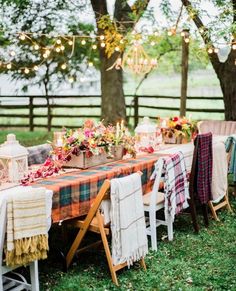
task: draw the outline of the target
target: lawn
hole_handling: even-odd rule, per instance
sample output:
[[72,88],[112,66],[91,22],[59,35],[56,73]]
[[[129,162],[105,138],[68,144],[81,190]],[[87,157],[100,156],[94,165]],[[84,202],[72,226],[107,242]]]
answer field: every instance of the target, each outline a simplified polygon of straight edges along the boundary
[[[201,229],[198,235],[193,233],[189,217],[182,215],[177,218],[174,224],[174,241],[170,242],[166,240],[166,233],[165,228],[160,229],[158,233],[158,252],[150,251],[146,258],[147,270],[146,272],[136,265],[129,270],[127,269],[120,271],[118,278],[120,285],[120,289],[113,285],[105,259],[105,257],[102,253],[95,251],[80,256],[67,273],[63,273],[58,260],[41,262],[40,267],[40,280],[42,290],[62,291],[93,290],[179,290],[194,290],[198,291],[203,290],[236,290],[236,277],[235,273],[236,257],[236,214],[230,214],[226,209],[220,212],[220,222],[210,221],[210,225],[207,230],[201,223]],[[235,198],[231,196],[231,203],[235,211],[236,203]]]

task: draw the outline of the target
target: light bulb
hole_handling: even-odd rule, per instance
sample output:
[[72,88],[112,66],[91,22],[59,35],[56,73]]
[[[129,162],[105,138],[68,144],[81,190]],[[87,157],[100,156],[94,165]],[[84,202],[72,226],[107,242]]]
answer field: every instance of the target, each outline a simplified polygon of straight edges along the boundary
[[219,49],[218,48],[214,48],[214,52],[217,53],[219,52]]
[[121,39],[120,42],[122,45],[124,43],[123,39]]
[[50,50],[46,49],[45,51],[45,55],[46,53],[49,57],[50,53]]
[[25,74],[28,74],[30,72],[28,68],[25,68],[24,71]]
[[73,41],[71,40],[69,40],[68,43],[71,47],[73,45]]
[[120,51],[120,48],[119,47],[115,47],[115,51]]
[[60,47],[61,51],[64,51],[65,50],[65,46],[61,45]]
[[67,65],[66,64],[62,64],[61,67],[61,69],[65,70],[67,67]]
[[43,58],[45,58],[45,59],[49,57],[49,55],[45,53],[43,54]]
[[172,31],[169,31],[167,32],[168,36],[172,36]]
[[26,36],[24,34],[20,34],[19,38],[21,39],[19,40],[25,40]]
[[97,49],[97,45],[93,44],[95,45],[92,45],[92,49],[94,50]]
[[92,67],[94,65],[92,64],[94,63],[90,62],[88,63],[89,67]]
[[61,44],[61,40],[59,39],[57,39],[56,42],[57,44]]
[[104,48],[106,44],[103,42],[101,43],[101,47],[103,47]]
[[150,44],[152,45],[150,46],[152,46],[156,45],[155,44],[154,40],[153,42],[152,40]]
[[72,83],[74,82],[74,78],[72,76],[68,78],[68,80],[71,84]]
[[213,49],[211,48],[209,48],[208,51],[209,54],[213,53]]
[[182,38],[183,37],[185,36],[185,32],[183,30],[181,33]]
[[232,47],[233,50],[236,50],[236,44],[233,44]]
[[10,55],[14,57],[16,55],[15,51],[11,51],[10,54]]
[[8,68],[6,69],[11,69],[12,67],[13,66],[9,63],[9,65],[8,63],[6,67]]
[[190,39],[188,38],[186,38],[184,39],[185,43],[189,43],[190,41]]
[[61,49],[60,47],[56,47],[55,51],[56,49],[56,53],[57,51],[59,53]]
[[39,45],[37,44],[35,44],[34,47],[35,50],[39,50]]
[[86,43],[85,39],[84,41],[83,39],[81,42],[82,45],[85,45]]
[[100,40],[104,40],[105,38],[104,34],[103,36],[102,34],[100,37]]
[[33,67],[34,71],[38,71],[39,67],[36,65]]

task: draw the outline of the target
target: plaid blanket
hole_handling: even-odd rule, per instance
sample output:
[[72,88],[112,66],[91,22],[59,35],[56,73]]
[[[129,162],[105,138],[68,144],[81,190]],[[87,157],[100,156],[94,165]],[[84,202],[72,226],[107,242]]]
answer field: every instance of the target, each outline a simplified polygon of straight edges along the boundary
[[225,144],[226,150],[226,152],[229,152],[231,149],[231,155],[229,167],[229,173],[232,173],[233,175],[233,179],[235,183],[236,181],[236,135],[232,135],[228,137]]
[[212,200],[212,190],[211,192],[212,176],[213,155],[212,148],[212,133],[208,133],[204,134],[198,134],[195,140],[195,149],[197,152],[197,156],[196,169],[194,180],[194,187],[199,199],[201,203],[202,204],[206,204],[210,200]]
[[28,159],[28,165],[37,164],[43,164],[46,160],[50,153],[50,152],[52,149],[51,145],[47,144],[43,144],[39,145],[30,147],[27,148],[28,154],[29,152]]
[[164,173],[164,182],[165,204],[165,216],[166,218],[170,215],[173,222],[176,214],[178,214],[187,204],[187,200],[189,197],[189,191],[187,177],[187,172],[183,152],[178,152],[164,159],[164,163],[163,167]]

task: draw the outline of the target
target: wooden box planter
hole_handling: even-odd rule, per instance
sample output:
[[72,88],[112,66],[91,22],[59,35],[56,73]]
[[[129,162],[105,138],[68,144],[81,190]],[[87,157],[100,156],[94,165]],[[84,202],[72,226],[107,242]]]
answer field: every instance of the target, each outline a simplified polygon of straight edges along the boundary
[[124,150],[123,146],[119,145],[117,146],[113,146],[111,151],[112,155],[112,157],[108,156],[109,155],[105,152],[99,155],[94,155],[88,158],[85,153],[86,152],[82,152],[79,156],[72,156],[72,159],[68,162],[64,164],[64,167],[75,168],[85,169],[102,164],[103,164],[119,160],[121,160],[123,156],[123,150]]

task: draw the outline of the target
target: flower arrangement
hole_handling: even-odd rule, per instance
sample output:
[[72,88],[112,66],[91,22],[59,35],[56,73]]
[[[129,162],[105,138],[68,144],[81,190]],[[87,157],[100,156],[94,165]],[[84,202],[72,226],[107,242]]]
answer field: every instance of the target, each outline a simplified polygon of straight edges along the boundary
[[104,153],[105,151],[111,158],[113,154],[112,151],[112,146],[122,146],[124,155],[128,153],[133,157],[136,157],[135,144],[135,138],[131,136],[123,121],[115,126],[109,125],[106,127],[102,122],[96,123],[91,120],[86,120],[81,128],[74,130],[69,129],[61,133],[59,138],[53,146],[53,150],[50,157],[36,170],[31,172],[21,181],[22,185],[27,185],[37,179],[44,178],[55,175],[63,171],[62,166],[71,160],[73,155],[78,156],[84,151],[87,158]]
[[162,128],[164,139],[166,138],[170,139],[179,140],[185,139],[186,141],[190,141],[191,138],[193,133],[196,132],[196,123],[187,119],[186,117],[180,118],[182,117],[174,116],[176,117],[172,117],[167,120],[165,128]]
[[124,154],[128,153],[134,158],[136,154],[134,146],[135,142],[134,138],[131,136],[128,130],[124,125],[124,122],[118,123],[117,122],[116,127],[111,125],[106,126],[101,122],[96,123],[92,120],[86,120],[81,128],[75,130],[69,129],[64,132],[62,138],[62,144],[58,147],[59,146],[54,147],[53,155],[55,159],[63,162],[70,161],[73,155],[78,156],[84,151],[87,158],[92,156],[101,154],[105,152],[112,157],[112,147],[115,146],[122,145],[124,149]]

